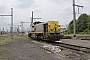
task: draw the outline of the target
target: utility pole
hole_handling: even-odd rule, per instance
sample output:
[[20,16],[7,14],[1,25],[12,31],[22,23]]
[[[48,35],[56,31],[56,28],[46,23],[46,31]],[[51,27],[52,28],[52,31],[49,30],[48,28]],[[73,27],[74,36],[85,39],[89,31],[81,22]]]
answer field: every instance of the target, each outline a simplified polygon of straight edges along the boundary
[[84,7],[83,6],[77,5],[75,5],[75,0],[73,0],[73,19],[74,31],[74,37],[76,37],[76,17],[75,6],[77,6],[78,8],[78,14],[79,12],[79,7]]
[[73,17],[74,29],[74,37],[76,37],[76,18],[75,7],[75,0],[73,0]]
[[11,8],[11,15],[0,15],[1,16],[11,16],[11,37],[13,40],[13,8]]
[[13,8],[11,8],[11,32],[12,36],[11,34],[13,40]]
[[33,23],[33,19],[43,19],[41,18],[34,18],[33,15],[33,10],[32,12],[31,23],[31,27]]
[[32,10],[32,14],[31,23],[31,27],[33,23],[33,12]]

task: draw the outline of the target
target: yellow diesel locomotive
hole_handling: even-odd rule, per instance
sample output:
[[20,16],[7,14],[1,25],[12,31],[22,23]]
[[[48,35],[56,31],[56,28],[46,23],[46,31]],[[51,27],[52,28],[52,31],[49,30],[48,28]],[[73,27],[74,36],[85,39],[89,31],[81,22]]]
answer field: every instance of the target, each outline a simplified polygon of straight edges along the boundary
[[60,27],[59,22],[57,21],[48,21],[47,23],[41,22],[34,22],[32,26],[30,31],[28,33],[28,37],[30,37],[34,39],[38,39],[50,41],[55,41],[60,40],[61,36],[60,33],[60,29],[59,31]]

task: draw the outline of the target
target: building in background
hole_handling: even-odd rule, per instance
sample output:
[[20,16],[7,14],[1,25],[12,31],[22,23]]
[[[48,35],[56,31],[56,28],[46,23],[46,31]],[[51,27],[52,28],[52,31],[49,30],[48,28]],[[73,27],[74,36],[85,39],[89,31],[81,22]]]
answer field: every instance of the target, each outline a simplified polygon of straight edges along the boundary
[[64,32],[64,31],[68,30],[68,25],[60,25],[60,32]]

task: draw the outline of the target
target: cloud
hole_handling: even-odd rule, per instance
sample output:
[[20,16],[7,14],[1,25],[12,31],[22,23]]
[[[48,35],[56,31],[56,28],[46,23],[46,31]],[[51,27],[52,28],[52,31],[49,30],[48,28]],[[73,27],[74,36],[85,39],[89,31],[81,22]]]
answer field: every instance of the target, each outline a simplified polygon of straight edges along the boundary
[[29,7],[33,6],[34,2],[34,0],[18,0],[18,4],[17,7],[21,9],[31,8]]
[[49,2],[53,3],[51,2],[58,4],[60,4],[66,2],[71,2],[67,0],[48,0],[48,2]]
[[0,13],[6,12],[5,11],[5,6],[1,5],[0,6]]
[[34,10],[34,12],[41,12],[41,10]]
[[40,6],[38,4],[33,6],[34,8],[38,8]]

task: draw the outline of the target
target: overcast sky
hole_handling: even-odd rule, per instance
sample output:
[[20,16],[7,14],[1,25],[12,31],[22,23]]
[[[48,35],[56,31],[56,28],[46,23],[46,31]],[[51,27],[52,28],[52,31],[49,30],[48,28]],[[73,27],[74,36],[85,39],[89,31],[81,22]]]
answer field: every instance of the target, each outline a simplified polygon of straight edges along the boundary
[[[14,12],[13,11],[14,15],[14,25],[18,25],[19,24],[20,26],[21,22],[20,24],[21,21],[26,22],[30,22],[31,20],[31,12],[34,11],[34,17],[39,17],[43,19],[37,20],[33,20],[36,21],[42,21],[47,22],[49,20],[58,20],[60,24],[61,25],[65,25],[69,24],[69,22],[73,19],[73,15],[72,2],[74,0],[0,0],[0,15],[5,14],[11,14],[11,8],[13,8]],[[85,6],[83,7],[85,8],[80,8],[80,13],[83,14],[81,13],[85,13],[90,14],[90,0],[75,0],[75,3],[81,5]],[[1,17],[0,18],[0,29],[4,29],[2,28],[9,29],[10,27],[11,21],[10,17],[11,19],[10,15],[9,17],[5,17],[3,16]],[[24,26],[25,29],[29,28],[30,24],[29,23],[25,23]],[[77,19],[80,14],[77,14],[76,15]],[[77,13],[78,8],[76,6],[76,13]]]

